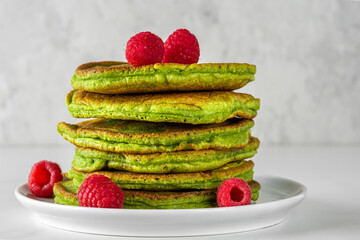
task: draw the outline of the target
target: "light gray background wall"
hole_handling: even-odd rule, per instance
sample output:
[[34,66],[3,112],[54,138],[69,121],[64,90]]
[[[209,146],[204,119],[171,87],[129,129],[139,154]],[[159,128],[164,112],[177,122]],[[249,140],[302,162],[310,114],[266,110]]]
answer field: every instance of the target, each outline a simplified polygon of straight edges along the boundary
[[249,62],[257,65],[256,81],[240,90],[261,98],[262,106],[256,119],[253,133],[265,143],[272,144],[317,144],[360,143],[360,86],[358,73],[360,62],[360,3],[348,1],[240,1],[233,0],[215,1],[204,0],[192,1],[138,1],[96,1],[92,0],[82,1],[52,1],[48,0],[22,1],[0,1],[0,146],[69,144],[56,133],[57,122],[64,121],[75,123],[81,120],[70,118],[65,105],[65,95],[71,90],[70,79],[77,66],[88,61],[113,60],[125,60],[124,53],[126,42],[133,35],[141,31],[151,31],[166,40],[167,36],[179,28],[187,28],[197,36],[201,49],[200,62]]

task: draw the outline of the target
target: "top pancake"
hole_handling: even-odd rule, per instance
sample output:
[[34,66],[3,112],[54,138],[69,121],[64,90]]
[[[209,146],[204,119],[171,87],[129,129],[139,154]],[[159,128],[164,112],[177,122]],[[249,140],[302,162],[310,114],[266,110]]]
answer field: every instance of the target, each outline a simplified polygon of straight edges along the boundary
[[81,65],[76,70],[71,82],[74,89],[98,93],[111,94],[145,93],[158,92],[189,91],[235,90],[244,86],[249,82],[255,79],[254,75],[256,72],[256,66],[245,63],[213,63],[195,64],[159,63],[137,67],[132,66],[128,63],[112,61],[106,61],[102,62],[92,62]]

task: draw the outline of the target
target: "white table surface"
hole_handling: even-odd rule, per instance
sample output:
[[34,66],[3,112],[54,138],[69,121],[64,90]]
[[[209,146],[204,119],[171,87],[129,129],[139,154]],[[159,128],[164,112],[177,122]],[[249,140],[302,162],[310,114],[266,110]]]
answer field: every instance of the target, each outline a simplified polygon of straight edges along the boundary
[[[255,180],[257,175],[274,175],[292,179],[305,185],[308,189],[308,196],[302,203],[290,212],[287,220],[278,225],[264,229],[248,232],[233,234],[200,237],[178,238],[174,239],[194,239],[198,240],[207,239],[309,239],[360,239],[360,146],[261,146],[259,152],[253,159],[255,163]],[[45,159],[59,163],[64,172],[68,170],[74,153],[73,147],[69,145],[68,147],[54,147],[0,148],[0,239],[79,239],[149,239],[147,238],[133,238],[93,235],[65,231],[45,226],[38,222],[31,212],[26,209],[15,199],[14,192],[15,188],[27,182],[28,173],[35,162]]]

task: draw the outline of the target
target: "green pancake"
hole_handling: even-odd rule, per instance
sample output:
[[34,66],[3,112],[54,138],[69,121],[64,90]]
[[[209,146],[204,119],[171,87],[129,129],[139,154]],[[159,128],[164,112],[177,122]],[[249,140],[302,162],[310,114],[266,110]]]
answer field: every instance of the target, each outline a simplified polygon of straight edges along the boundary
[[109,95],[76,90],[72,90],[66,97],[66,101],[70,115],[77,118],[103,118],[129,120],[157,122],[167,122],[180,123],[201,124],[220,123],[230,118],[237,116],[242,118],[251,119],[255,117],[260,107],[260,100],[248,94],[238,93],[226,91],[202,92],[170,93],[129,95]]
[[161,152],[169,152],[185,150],[224,149],[240,148],[245,146],[249,141],[250,129],[255,123],[251,120],[234,118],[218,124],[196,125],[185,124],[163,123],[128,121],[108,119],[95,119],[79,123],[75,125],[69,124],[62,122],[58,124],[58,132],[67,140],[77,146],[82,147],[88,147],[104,151],[127,153],[138,153],[143,154]]
[[[124,204],[123,208],[130,209],[174,209],[197,208],[204,208],[215,207],[217,206],[216,199],[216,190],[202,190],[194,191],[172,192],[156,192],[146,191],[126,190],[122,190],[124,194]],[[56,182],[53,189],[55,196],[55,202],[61,204],[78,206],[79,204],[76,196],[78,189],[71,180]],[[249,182],[252,193],[251,200],[256,201],[259,196],[260,184],[254,180]]]
[[121,171],[98,171],[90,173],[80,172],[71,169],[69,172],[64,174],[67,178],[72,179],[75,186],[79,188],[85,178],[86,178],[93,174],[100,174],[108,177],[122,189],[137,190],[166,191],[172,190],[199,189],[205,190],[206,189],[217,189],[221,182],[232,177],[237,177],[249,182],[252,180],[254,172],[253,169],[254,165],[253,161],[240,161],[229,163],[215,170],[199,172],[189,173],[154,174],[136,173]]
[[92,172],[107,169],[112,169],[121,170],[139,173],[181,173],[203,171],[215,169],[220,167],[230,162],[241,160],[254,156],[256,153],[260,143],[257,138],[251,137],[250,141],[244,148],[225,150],[208,150],[188,151],[168,152],[149,154],[132,154],[107,152],[89,148],[81,148],[77,147],[75,150],[75,155],[72,162],[72,168],[77,171],[88,172]]
[[256,66],[244,63],[221,63],[189,64],[167,63],[163,64],[159,63],[155,64],[137,67],[131,66],[130,63],[110,61],[104,62],[94,62],[83,64],[77,68],[71,82],[74,89],[107,94],[119,94],[180,91],[195,91],[234,90],[243,87],[249,82],[255,79]]

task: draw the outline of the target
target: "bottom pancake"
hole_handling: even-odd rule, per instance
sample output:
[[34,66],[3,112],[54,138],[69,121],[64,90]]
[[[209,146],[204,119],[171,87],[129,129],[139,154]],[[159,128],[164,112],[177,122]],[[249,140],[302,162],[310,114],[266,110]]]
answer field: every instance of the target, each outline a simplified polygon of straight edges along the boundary
[[[123,208],[132,209],[177,209],[200,208],[208,208],[217,206],[216,199],[216,190],[179,191],[173,191],[169,192],[165,191],[160,192],[129,190],[123,190],[124,196],[124,204]],[[79,206],[76,194],[77,194],[78,188],[73,184],[72,180],[68,180],[64,181],[58,182],[54,185],[55,202],[59,204],[68,205],[72,205]],[[260,184],[253,180],[248,183],[252,192],[251,200],[256,201],[259,196]]]

